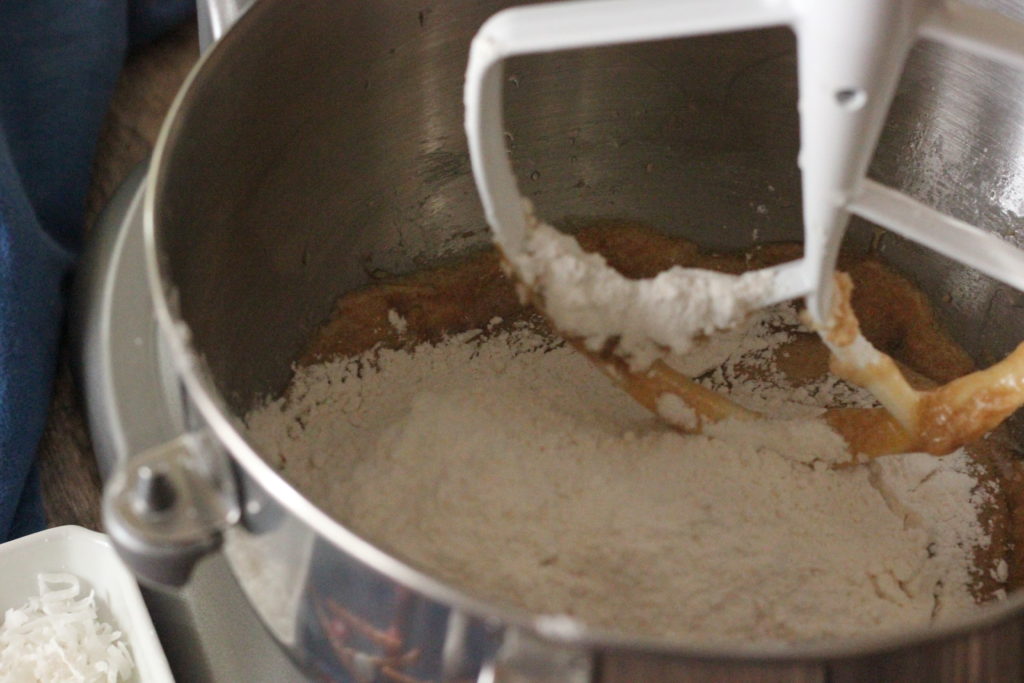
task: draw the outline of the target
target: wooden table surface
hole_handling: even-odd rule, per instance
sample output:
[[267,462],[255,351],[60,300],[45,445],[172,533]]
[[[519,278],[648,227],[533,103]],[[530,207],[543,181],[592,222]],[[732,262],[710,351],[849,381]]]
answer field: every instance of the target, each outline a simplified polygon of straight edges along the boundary
[[[198,57],[196,26],[192,24],[175,31],[130,57],[118,83],[99,143],[93,171],[93,181],[87,201],[86,226],[91,225],[128,172],[149,155],[165,114],[180,85]],[[66,333],[48,422],[38,452],[44,502],[50,525],[76,524],[92,529],[99,529],[99,503],[100,481],[86,426],[85,418],[69,368],[70,350]]]

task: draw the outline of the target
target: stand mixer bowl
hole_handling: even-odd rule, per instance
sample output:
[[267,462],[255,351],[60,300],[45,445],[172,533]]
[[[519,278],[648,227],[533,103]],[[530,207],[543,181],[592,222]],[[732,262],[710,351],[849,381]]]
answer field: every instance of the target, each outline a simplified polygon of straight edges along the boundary
[[[565,617],[526,614],[481,601],[412,568],[328,518],[268,465],[245,436],[239,418],[264,396],[283,392],[295,361],[339,295],[385,274],[404,274],[488,245],[490,238],[474,189],[462,126],[462,81],[470,40],[483,21],[506,3],[457,0],[426,5],[394,0],[374,4],[260,0],[201,61],[171,109],[150,167],[145,202],[147,265],[159,325],[180,380],[190,433],[131,459],[109,486],[106,504],[108,530],[138,574],[153,581],[180,585],[205,552],[224,552],[243,590],[281,647],[311,675],[346,680],[387,680],[387,669],[419,650],[401,672],[414,679],[595,681],[672,680],[863,680],[866,676],[939,680],[961,671],[978,680],[1018,680],[1024,672],[1024,600],[1019,595],[947,624],[889,636],[790,646],[706,647],[596,631]],[[794,41],[787,29],[766,30],[518,59],[508,63],[506,90],[508,141],[521,188],[543,215],[581,221],[622,217],[720,249],[801,238]],[[939,209],[1019,243],[1024,225],[1024,77],[925,41],[913,49],[869,175]],[[912,243],[858,221],[849,231],[848,247],[873,250],[929,294],[954,338],[982,365],[1002,357],[1024,336],[1021,294]],[[397,636],[387,643],[357,622]],[[381,490],[381,505],[401,505]]]

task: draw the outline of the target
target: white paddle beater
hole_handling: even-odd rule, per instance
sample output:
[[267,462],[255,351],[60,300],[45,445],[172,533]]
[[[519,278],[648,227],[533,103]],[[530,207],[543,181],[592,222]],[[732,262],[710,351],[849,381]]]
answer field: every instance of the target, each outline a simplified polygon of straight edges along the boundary
[[[504,60],[516,56],[788,25],[797,38],[801,150],[797,161],[802,174],[804,250],[803,258],[726,280],[732,298],[746,303],[739,312],[804,297],[811,324],[817,328],[848,377],[870,389],[907,433],[921,434],[921,393],[911,389],[890,359],[863,339],[841,291],[833,283],[837,256],[851,214],[856,214],[1018,289],[1024,291],[1024,252],[989,232],[945,214],[865,176],[910,49],[919,38],[930,39],[1018,69],[1024,69],[1024,26],[997,13],[957,3],[934,0],[581,0],[516,7],[494,14],[481,28],[472,43],[465,84],[465,123],[475,180],[494,238],[516,278],[528,288],[555,287],[537,280],[535,264],[545,255],[531,252],[529,238],[537,223],[521,198],[505,147],[503,114]],[[550,309],[550,290],[534,298],[560,328],[558,311]],[[713,324],[695,330],[720,329],[740,320],[734,309]],[[635,382],[627,388],[635,395],[663,390]],[[682,283],[680,297],[692,296],[693,284]],[[722,289],[710,289],[709,299],[722,299]],[[671,339],[655,339],[661,347],[672,347]],[[701,414],[708,419],[719,419],[712,409]],[[714,300],[703,309],[715,315]],[[667,316],[673,302],[662,301]],[[577,330],[577,343],[587,333]]]
[[466,129],[475,180],[495,239],[508,257],[521,251],[527,226],[522,204],[505,148],[503,114],[503,61],[514,56],[787,25],[797,34],[801,149],[798,163],[803,175],[804,258],[767,269],[773,276],[761,303],[766,305],[805,296],[812,316],[822,323],[829,317],[830,285],[839,247],[851,212],[1015,287],[1024,290],[1024,253],[990,233],[935,210],[906,195],[868,179],[866,173],[909,50],[919,37],[933,40],[1024,70],[1024,27],[995,12],[931,0],[584,0],[527,6],[500,11],[484,24],[472,42],[465,86]]

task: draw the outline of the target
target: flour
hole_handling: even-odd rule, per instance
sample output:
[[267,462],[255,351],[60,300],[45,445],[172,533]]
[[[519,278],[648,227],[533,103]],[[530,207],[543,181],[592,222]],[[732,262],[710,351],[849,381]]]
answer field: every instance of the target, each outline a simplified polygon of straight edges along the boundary
[[695,431],[700,425],[700,420],[695,410],[677,395],[670,393],[663,393],[657,398],[656,408],[657,414],[670,424],[678,427],[688,432]]
[[388,311],[387,317],[389,325],[399,334],[405,334],[408,328],[408,321],[396,311],[392,309]]
[[776,358],[778,351],[794,340],[794,330],[801,330],[802,324],[797,309],[791,305],[782,305],[756,311],[750,315],[742,329],[714,337],[712,348],[719,346],[719,337],[723,337],[722,348],[726,355],[723,359],[709,350],[693,360],[668,357],[667,362],[682,373],[699,377],[698,381],[706,387],[727,393],[732,400],[747,408],[768,415],[787,418],[821,416],[829,406],[876,407],[878,403],[871,393],[825,372],[814,382],[796,383],[779,368]]
[[967,455],[888,457],[865,466],[834,470],[830,465],[849,460],[843,441],[814,417],[838,397],[848,404],[871,405],[870,396],[831,377],[796,385],[780,375],[771,356],[794,338],[795,312],[782,307],[755,313],[744,330],[729,337],[724,349],[704,349],[706,359],[725,357],[699,380],[784,420],[712,424],[701,436],[682,436],[642,409],[571,349],[525,324],[469,332],[409,351],[376,349],[363,355],[299,369],[286,397],[270,402],[246,417],[252,439],[292,482],[351,529],[429,573],[481,597],[546,614],[566,614],[619,632],[681,638],[697,642],[797,641],[871,634],[929,622],[970,608],[973,552],[989,543],[977,513],[991,494],[980,485]]
[[687,354],[699,338],[739,326],[752,311],[761,307],[774,278],[771,273],[760,271],[731,275],[703,269],[672,267],[649,279],[627,279],[608,264],[601,254],[584,252],[575,239],[536,219],[527,205],[528,231],[523,251],[505,252],[518,277],[526,287],[541,297],[543,310],[565,334],[581,338],[588,349],[595,351],[603,350],[611,339],[616,341],[615,352],[629,362],[631,369],[643,369],[665,355],[666,348],[677,355]]

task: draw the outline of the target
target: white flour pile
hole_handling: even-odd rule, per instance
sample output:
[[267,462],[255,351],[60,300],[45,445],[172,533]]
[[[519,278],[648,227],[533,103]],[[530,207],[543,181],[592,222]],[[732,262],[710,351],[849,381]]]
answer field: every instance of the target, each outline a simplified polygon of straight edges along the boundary
[[[710,641],[787,641],[846,636],[926,623],[974,605],[969,588],[974,548],[989,543],[976,515],[990,494],[980,488],[967,456],[900,455],[851,469],[832,470],[829,463],[848,459],[841,440],[811,416],[836,395],[853,404],[867,397],[833,379],[794,390],[773,368],[769,352],[793,336],[779,325],[796,322],[791,309],[758,312],[746,332],[735,332],[697,350],[685,365],[695,374],[726,362],[702,381],[724,387],[748,405],[790,418],[784,421],[721,423],[702,436],[683,436],[665,427],[611,384],[581,356],[521,324],[508,331],[471,332],[408,352],[384,350],[298,370],[287,398],[268,403],[247,417],[252,438],[306,494],[352,529],[431,573],[481,596],[543,613],[575,615],[592,624],[627,632]],[[756,365],[765,375],[758,381],[740,379],[739,367]]]

